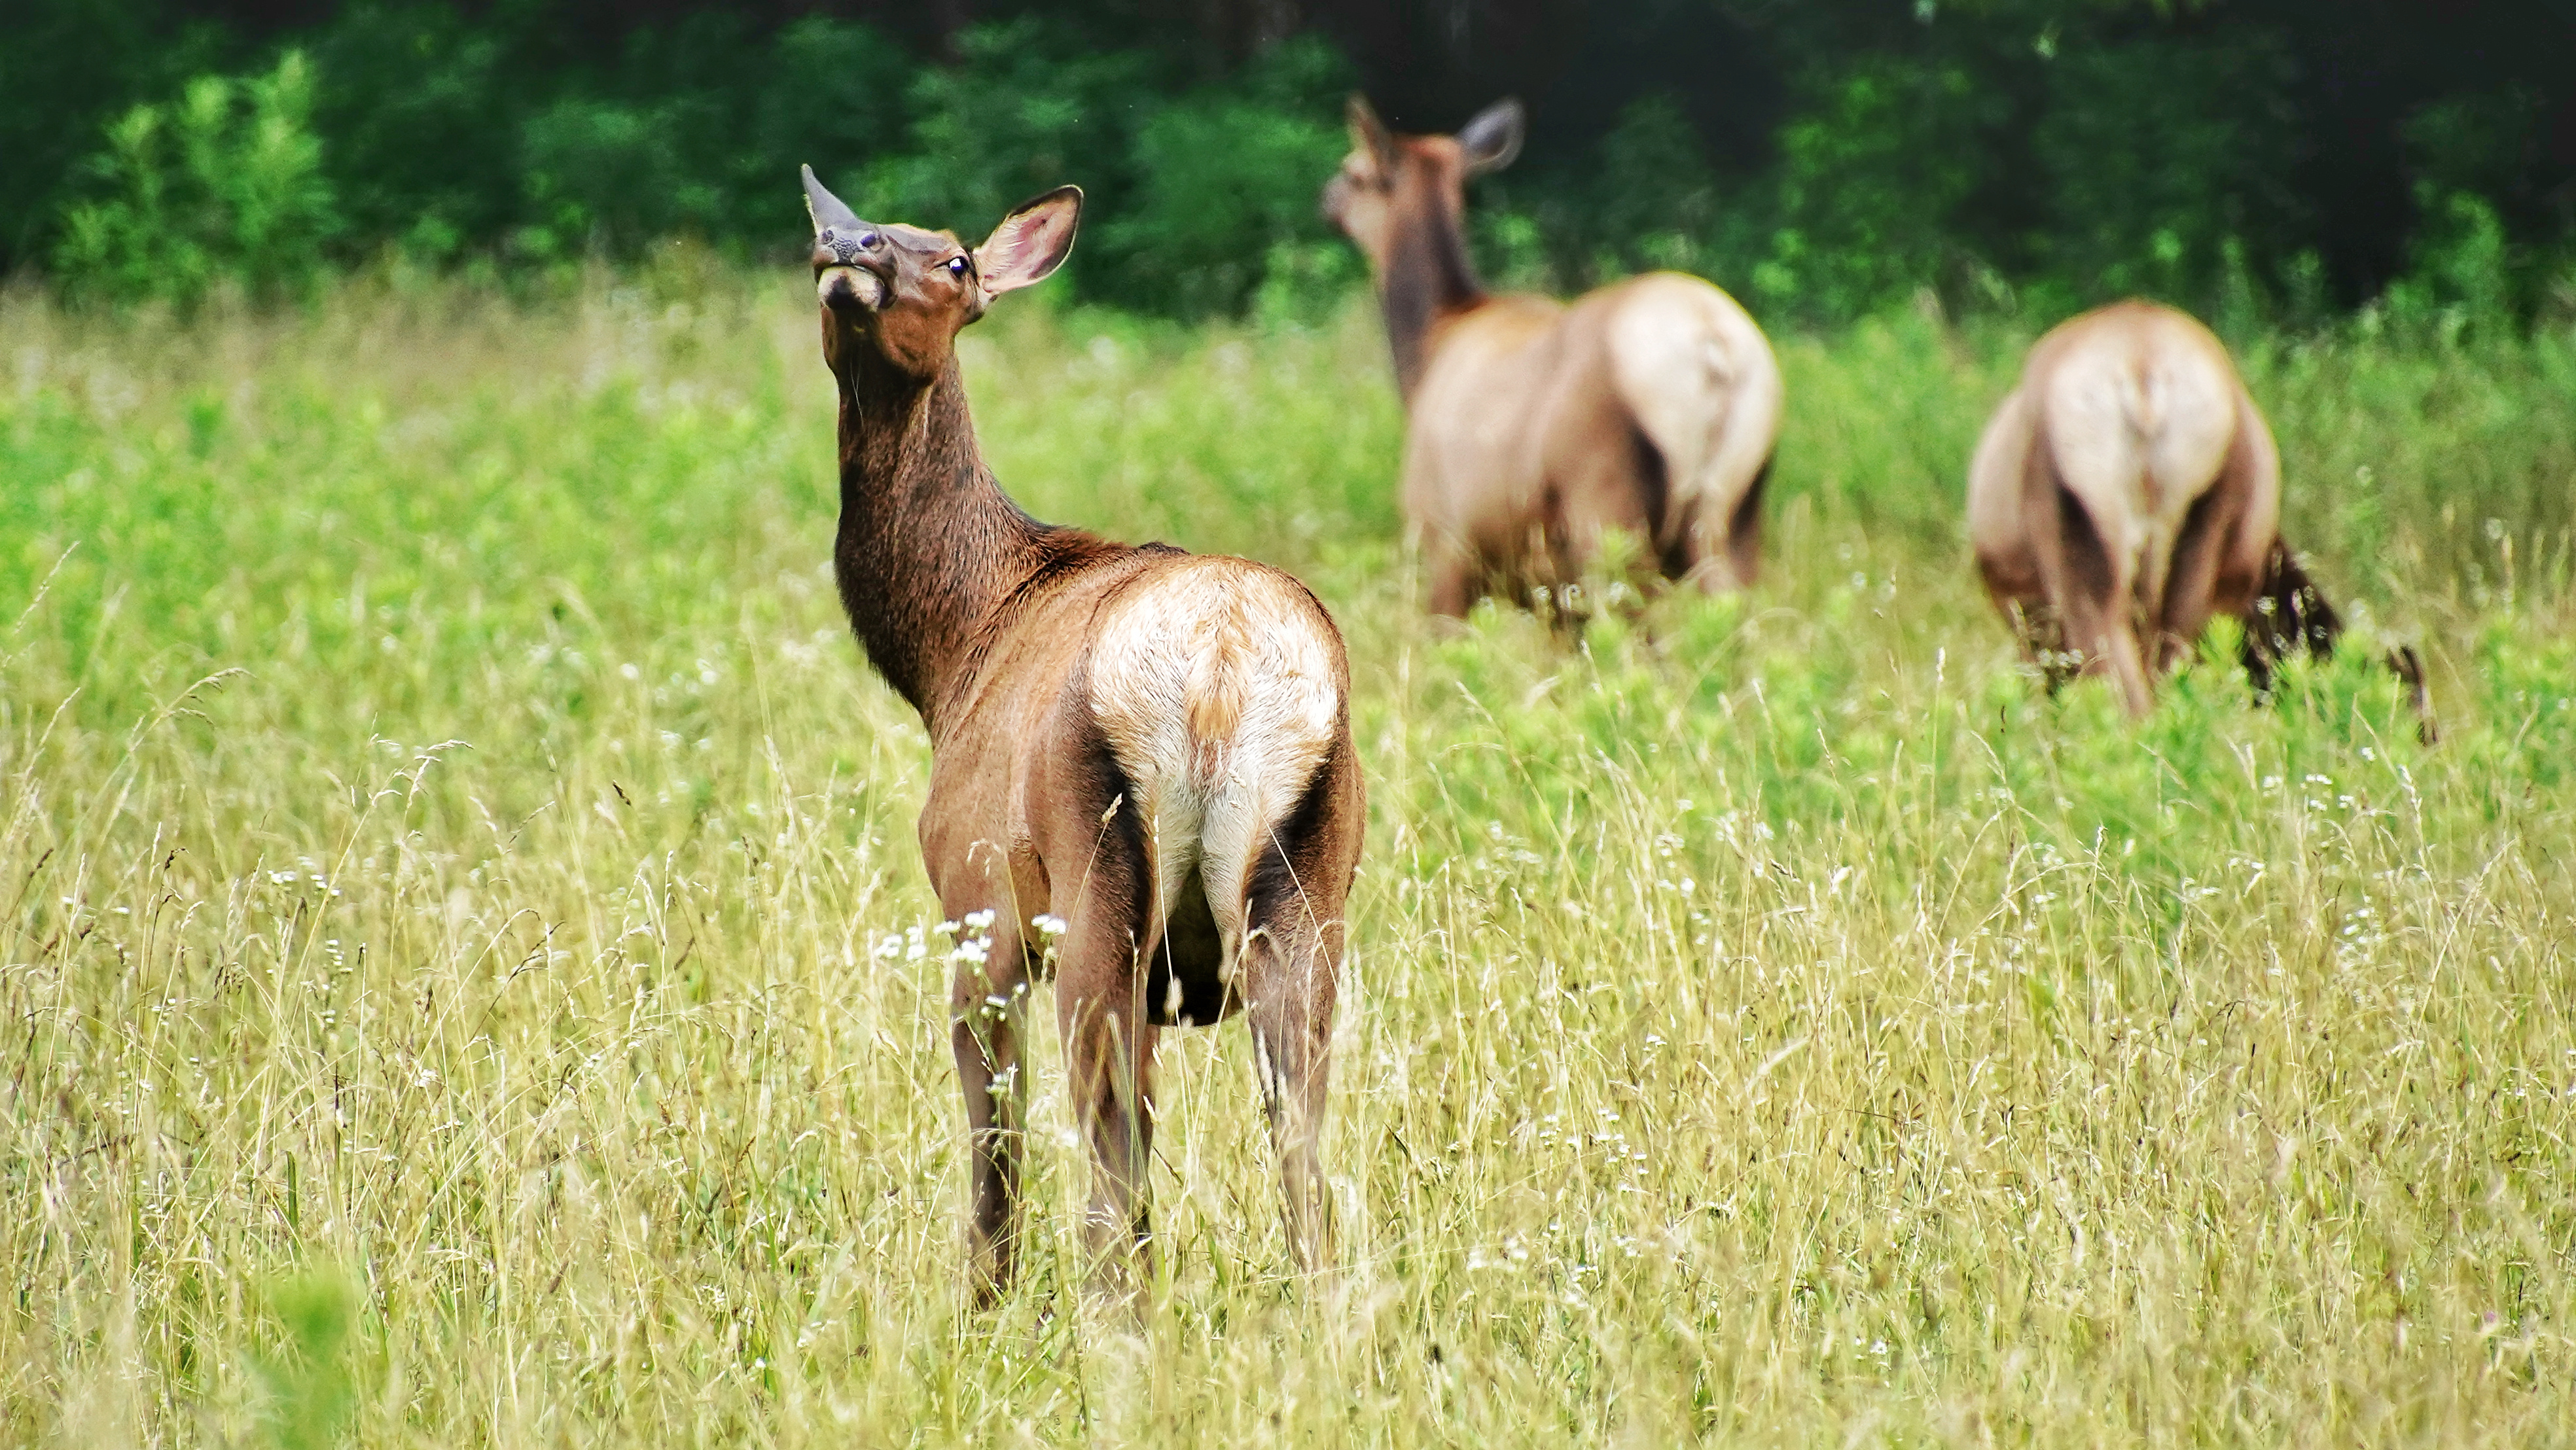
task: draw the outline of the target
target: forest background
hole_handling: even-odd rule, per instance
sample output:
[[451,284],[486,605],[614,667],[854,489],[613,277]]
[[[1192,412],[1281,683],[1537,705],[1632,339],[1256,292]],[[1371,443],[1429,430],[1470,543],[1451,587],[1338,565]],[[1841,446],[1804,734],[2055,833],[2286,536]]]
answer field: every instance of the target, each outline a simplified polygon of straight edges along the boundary
[[1834,322],[1921,298],[2043,319],[2116,294],[2160,295],[2237,328],[2308,324],[2358,308],[2530,321],[2576,316],[2576,16],[2562,0],[2219,0],[2177,4],[2114,0],[1645,0],[1613,7],[1554,0],[1095,0],[1069,4],[638,0],[16,0],[0,24],[0,270],[49,276],[70,295],[193,302],[216,290],[294,297],[334,270],[376,265],[468,272],[533,287],[587,259],[688,242],[757,262],[802,250],[795,167],[808,160],[869,214],[977,231],[1022,195],[1073,180],[1093,199],[1074,288],[1082,299],[1167,315],[1320,314],[1357,282],[1357,262],[1316,216],[1315,192],[1342,152],[1341,97],[1362,89],[1400,129],[1446,130],[1505,93],[1531,105],[1529,154],[1479,191],[1479,258],[1503,282],[1568,289],[1644,267],[1678,266],[1717,278],[1773,324]]

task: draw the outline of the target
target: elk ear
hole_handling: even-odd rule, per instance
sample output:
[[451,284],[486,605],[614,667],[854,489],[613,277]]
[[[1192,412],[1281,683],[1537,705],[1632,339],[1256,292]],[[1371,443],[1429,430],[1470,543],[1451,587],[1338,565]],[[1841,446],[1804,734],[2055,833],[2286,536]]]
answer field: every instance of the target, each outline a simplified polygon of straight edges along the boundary
[[1525,126],[1525,110],[1516,98],[1507,98],[1482,111],[1457,133],[1455,138],[1463,153],[1466,177],[1471,179],[1505,168],[1516,158],[1521,148]]
[[854,228],[862,225],[854,213],[820,183],[810,165],[803,165],[801,173],[810,218],[818,234],[828,227]]
[[1348,97],[1346,104],[1347,126],[1354,150],[1368,155],[1381,172],[1391,171],[1397,159],[1395,138],[1363,95],[1355,92]]
[[1069,184],[1021,204],[1006,216],[974,255],[983,291],[988,297],[1043,281],[1063,263],[1074,243],[1084,193]]

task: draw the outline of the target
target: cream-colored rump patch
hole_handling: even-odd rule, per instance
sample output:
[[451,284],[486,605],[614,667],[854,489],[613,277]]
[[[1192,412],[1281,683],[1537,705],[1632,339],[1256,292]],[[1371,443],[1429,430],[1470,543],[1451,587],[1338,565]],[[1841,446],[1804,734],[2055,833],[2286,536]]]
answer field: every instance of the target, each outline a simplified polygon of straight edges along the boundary
[[2193,504],[2214,483],[2226,461],[2237,424],[2236,383],[2225,362],[2180,329],[2156,327],[2139,336],[2112,335],[2068,354],[2046,380],[2041,397],[2045,434],[2059,477],[2090,513],[2115,564],[2152,614],[2158,605],[2174,545]]
[[1760,329],[1728,294],[1700,279],[1662,273],[1635,281],[1610,320],[1608,343],[1617,390],[1661,456],[1675,501],[1697,500],[1704,522],[1722,528],[1770,456],[1778,434],[1784,394],[1775,357]]
[[1092,707],[1146,817],[1157,895],[1154,911],[1158,925],[1193,868],[1200,869],[1230,974],[1243,932],[1247,880],[1256,852],[1310,784],[1332,745],[1341,706],[1330,630],[1296,584],[1274,571],[1238,559],[1193,557],[1160,570],[1115,600],[1092,653],[1089,678]]

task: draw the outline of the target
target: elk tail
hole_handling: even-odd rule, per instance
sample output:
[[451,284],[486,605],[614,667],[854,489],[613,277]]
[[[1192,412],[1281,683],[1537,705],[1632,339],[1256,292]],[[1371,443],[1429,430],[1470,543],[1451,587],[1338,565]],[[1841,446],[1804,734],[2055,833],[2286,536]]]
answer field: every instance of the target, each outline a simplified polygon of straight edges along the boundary
[[[1260,593],[1281,598],[1230,601],[1239,612],[1258,602],[1288,606],[1263,610],[1260,630],[1246,625],[1229,648],[1208,650],[1194,679],[1193,732],[1204,717],[1211,733],[1199,735],[1194,757],[1207,772],[1197,784],[1206,802],[1199,863],[1208,904],[1222,943],[1221,974],[1232,985],[1249,929],[1250,886],[1258,862],[1299,808],[1323,769],[1338,732],[1342,701],[1335,681],[1334,644],[1305,598],[1287,599],[1287,587]],[[1200,697],[1213,703],[1203,718],[1196,706]]]
[[1731,585],[1750,585],[1750,558],[1730,560],[1726,549],[1738,520],[1768,472],[1783,401],[1781,378],[1767,345],[1732,301],[1716,293],[1707,309],[1628,307],[1612,321],[1611,358],[1618,393],[1635,418],[1639,432],[1660,457],[1666,486],[1662,516],[1654,521],[1656,553],[1667,560],[1679,557],[1689,531],[1698,530],[1707,542],[1700,555],[1727,570]]

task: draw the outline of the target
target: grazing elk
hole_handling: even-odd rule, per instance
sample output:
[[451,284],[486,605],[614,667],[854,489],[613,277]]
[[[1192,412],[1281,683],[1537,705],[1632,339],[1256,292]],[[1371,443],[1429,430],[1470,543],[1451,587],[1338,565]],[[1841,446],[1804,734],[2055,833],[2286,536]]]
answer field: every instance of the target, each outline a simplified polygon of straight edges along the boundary
[[1047,278],[1073,245],[1082,195],[1069,186],[1022,204],[972,251],[948,233],[860,220],[805,169],[824,355],[838,384],[841,509],[834,559],[841,600],[873,665],[921,713],[934,753],[919,842],[944,912],[989,937],[957,950],[951,1032],[971,1132],[973,1249],[978,1303],[990,1301],[1014,1275],[1026,1087],[1021,1044],[1027,983],[1052,968],[1072,1107],[1094,1159],[1086,1232],[1104,1279],[1128,1283],[1149,1265],[1147,1186],[1157,1032],[1246,1012],[1285,1191],[1288,1239],[1302,1265],[1322,1255],[1329,1216],[1318,1152],[1347,895],[1360,853],[1364,794],[1351,734],[1345,645],[1323,606],[1291,576],[1248,561],[1121,544],[1032,520],[1001,490],[979,453],[953,341],[998,295]]
[[[1986,588],[2054,689],[2078,674],[2108,673],[2133,717],[2151,709],[2155,681],[2195,644],[2212,616],[2235,614],[2245,625],[2241,659],[2259,690],[2268,690],[2276,663],[2291,651],[2330,652],[2343,626],[2279,536],[2279,460],[2273,437],[2219,340],[2195,319],[2161,305],[2127,300],[2059,324],[2033,346],[2019,386],[2003,400],[1980,439],[1969,470],[1969,532]],[[2426,711],[2421,668],[2412,648],[2399,648],[2388,663],[2408,684],[2419,718]]]
[[1728,294],[1699,278],[1663,271],[1607,285],[1568,304],[1532,295],[1489,296],[1470,265],[1463,228],[1463,183],[1509,164],[1520,148],[1524,116],[1516,100],[1493,105],[1454,136],[1395,136],[1357,95],[1347,106],[1353,149],[1322,194],[1322,211],[1363,251],[1375,278],[1409,423],[1401,499],[1409,525],[1429,557],[1431,610],[1458,617],[1489,591],[1521,599],[1574,584],[1598,556],[1605,530],[1632,533],[1663,577],[1712,589],[1750,585],[1758,563],[1761,498],[1777,437],[1783,386],[1764,334]]

